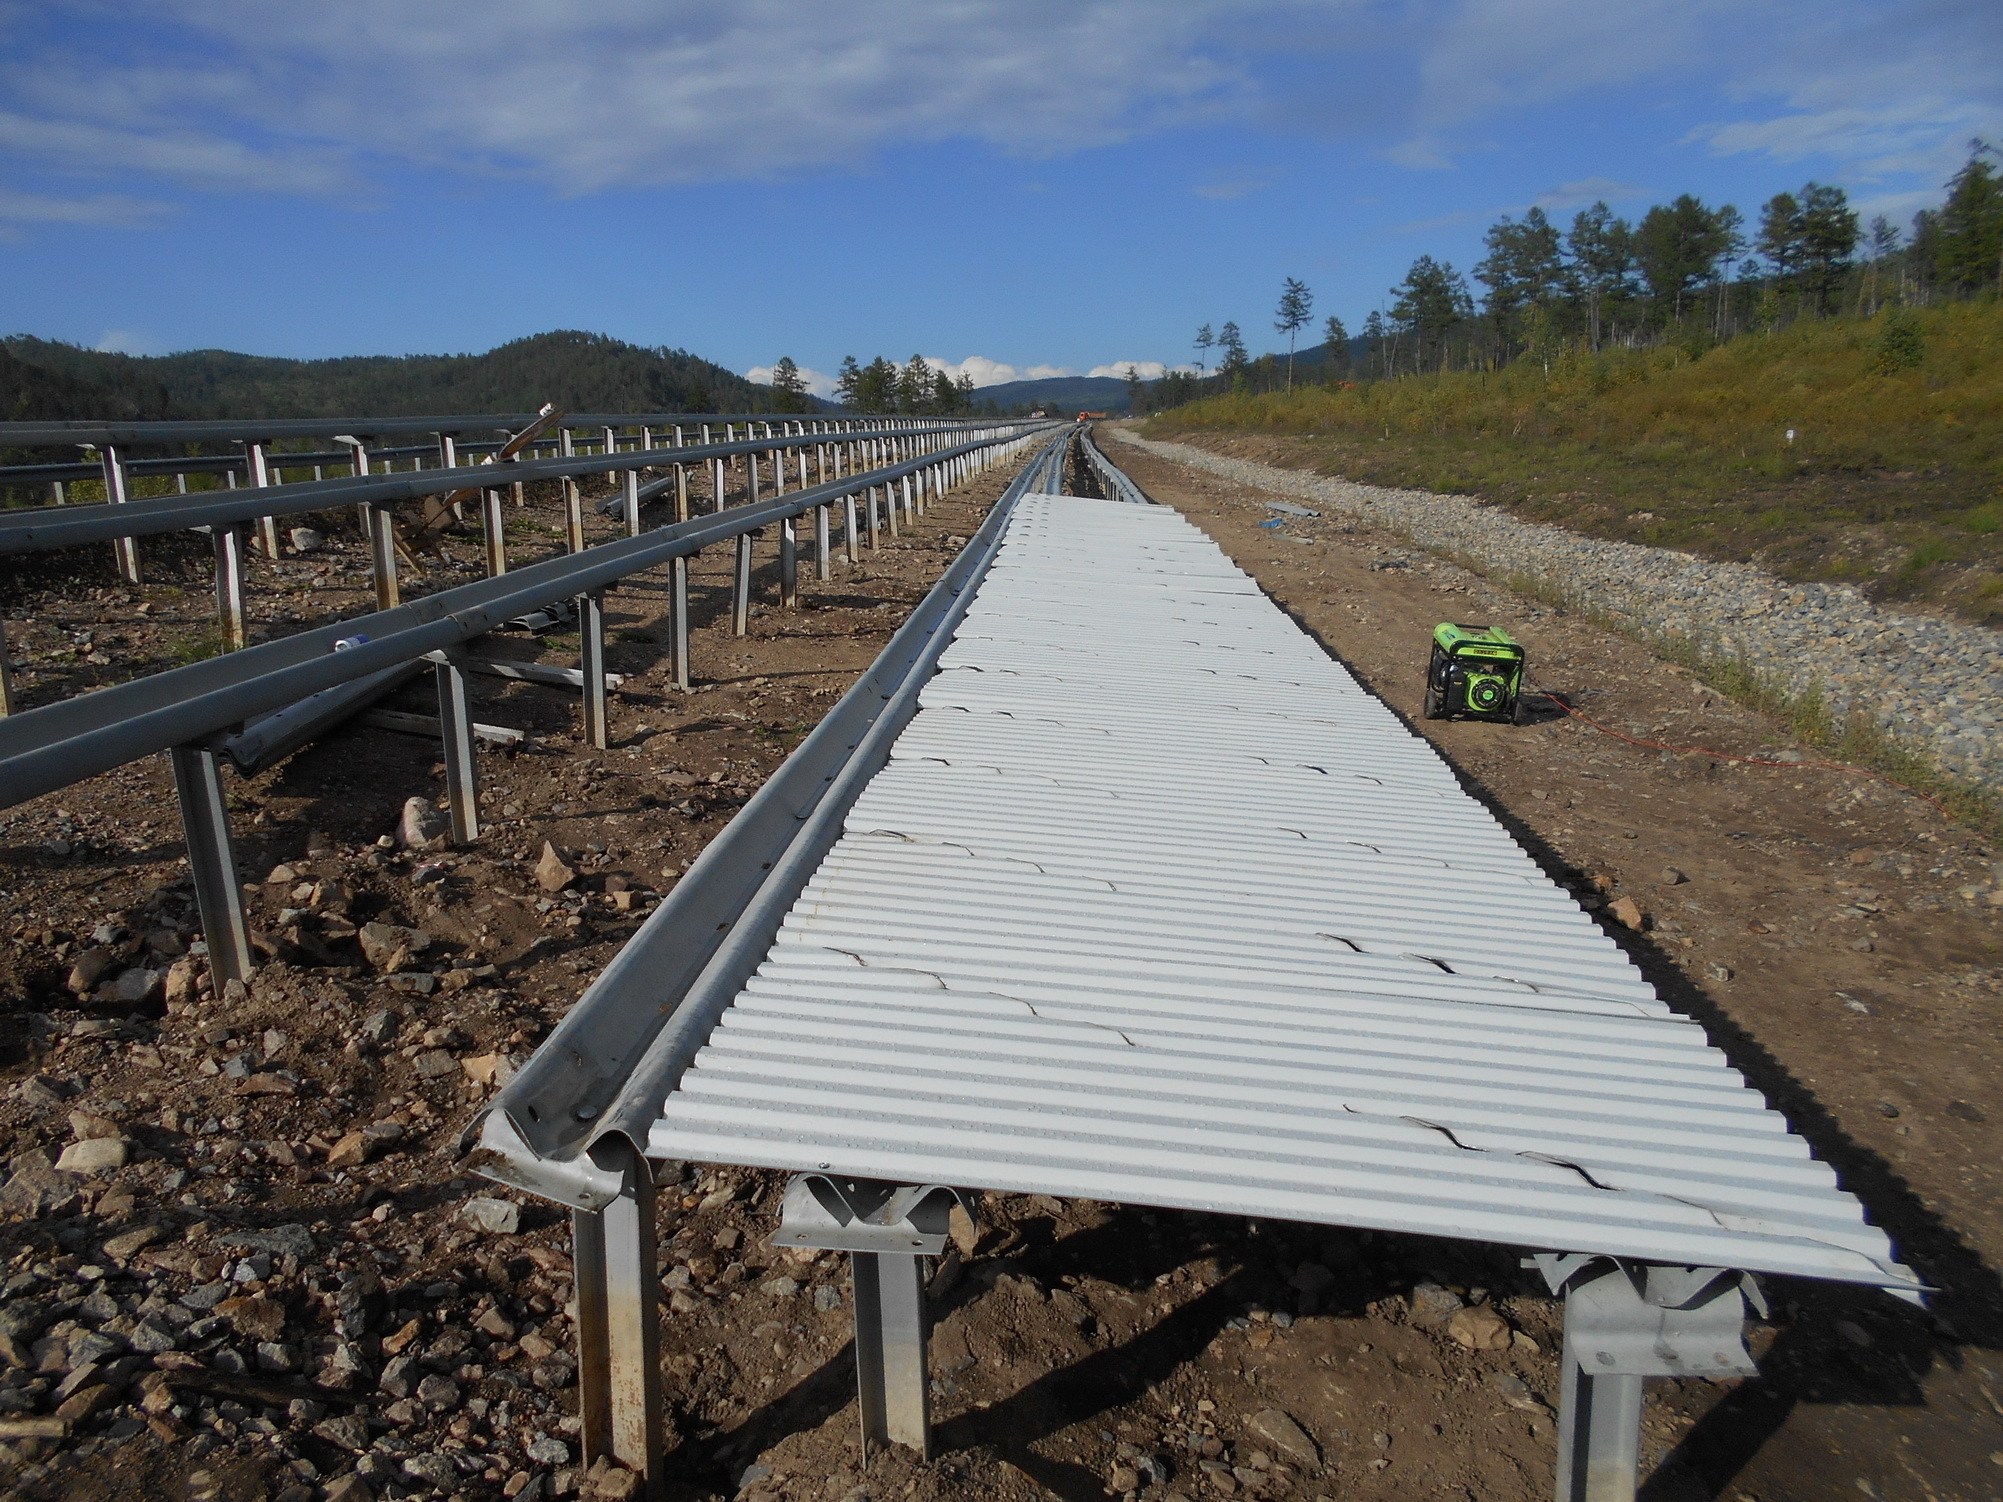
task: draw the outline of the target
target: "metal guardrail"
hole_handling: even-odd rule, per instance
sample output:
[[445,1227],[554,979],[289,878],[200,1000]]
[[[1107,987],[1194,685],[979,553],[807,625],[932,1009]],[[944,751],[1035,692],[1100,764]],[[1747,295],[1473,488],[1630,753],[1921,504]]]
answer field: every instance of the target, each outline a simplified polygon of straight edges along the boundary
[[484,1115],[476,1162],[487,1175],[572,1207],[580,1354],[580,1411],[586,1459],[608,1454],[636,1468],[658,1492],[661,1470],[653,1179],[642,1152],[662,1099],[769,942],[770,932],[840,831],[842,818],[917,709],[917,696],[998,549],[1017,501],[1033,487],[1060,482],[1069,428],[1018,474],[946,573],[900,628],[876,662],[718,835]]
[[1109,460],[1095,443],[1089,427],[1079,433],[1077,441],[1079,449],[1107,497],[1135,504],[1155,504],[1140,486]]
[[[840,432],[803,432],[690,446],[616,451],[608,436],[603,452],[373,476],[366,448],[355,445],[352,476],[308,483],[127,499],[127,465],[114,448],[104,451],[103,471],[110,502],[0,512],[0,556],[110,541],[121,576],[136,584],[141,574],[136,538],[183,530],[207,531],[214,554],[218,625],[229,650],[246,646],[246,554],[239,526],[252,523],[267,558],[279,556],[276,519],[354,506],[370,553],[371,574],[379,608],[393,608],[401,599],[398,558],[405,550],[390,509],[399,503],[429,499],[441,518],[444,500],[478,495],[487,571],[491,577],[508,571],[502,491],[542,479],[563,483],[567,542],[574,553],[586,546],[579,478],[616,473],[624,477],[624,494],[617,497],[629,535],[639,535],[643,505],[672,492],[678,522],[689,519],[691,468],[706,465],[713,505],[722,505],[731,461],[741,463],[748,501],[759,501],[766,455],[775,494],[787,493],[786,457],[798,459],[797,485],[807,484],[806,454],[813,452],[819,481],[886,459],[903,459],[936,449],[957,435],[1027,423],[913,422],[892,426],[846,427]],[[4,629],[0,623],[0,717],[13,711]],[[253,474],[267,479],[266,456],[253,449]],[[667,469],[665,478],[642,485],[638,476],[645,469]],[[550,440],[570,450],[567,431]]]
[[[500,430],[515,431],[536,419],[537,412],[369,418],[171,420],[113,423],[86,420],[0,423],[0,448],[168,444],[196,442],[271,442],[317,438],[341,438],[350,434],[378,437],[423,433],[440,434]],[[758,422],[838,423],[866,421],[878,426],[915,425],[927,421],[919,417],[864,417],[850,414],[565,413],[567,426],[625,429]]]
[[[394,419],[235,420],[124,424],[0,424],[0,448],[71,447],[118,450],[127,478],[175,476],[184,490],[189,475],[243,476],[254,485],[261,470],[274,477],[284,470],[314,469],[318,481],[324,468],[352,465],[361,446],[368,464],[408,462],[415,468],[452,466],[467,456],[486,456],[503,446],[505,439],[467,441],[463,435],[474,431],[509,435],[535,422],[541,414],[485,414]],[[563,414],[533,447],[569,450],[570,434],[589,428],[586,448],[607,452],[624,447],[629,436],[637,449],[653,449],[656,429],[675,446],[713,442],[712,429],[722,429],[724,442],[736,442],[738,425],[752,438],[759,426],[770,439],[775,425],[791,433],[833,438],[867,429],[910,431],[940,424],[937,418],[860,415],[713,414]],[[106,478],[102,459],[0,466],[0,488],[53,485],[56,504],[67,504],[66,484]],[[241,453],[187,453],[135,458],[124,452],[133,446],[190,448],[221,443],[241,444]],[[330,450],[287,451],[269,445],[334,437],[345,446]],[[373,440],[413,433],[433,435],[432,443],[379,446]],[[989,419],[971,417],[952,420],[974,426]]]
[[[954,1184],[1563,1248],[1527,1260],[1566,1303],[1558,1476],[1560,1502],[1633,1502],[1644,1378],[1753,1372],[1741,1335],[1747,1302],[1765,1310],[1748,1268],[1918,1292],[1857,1203],[1754,1091],[1407,729],[1296,629],[1196,530],[1163,508],[1028,495],[1061,479],[1068,444],[1058,439],[1030,464],[872,670],[718,837],[478,1121],[477,1172],[572,1208],[583,1446],[662,1483],[653,1158],[794,1169],[775,1244],[851,1252],[863,1442],[930,1446],[922,1255],[940,1252]],[[1442,934],[1433,916],[1474,881],[1493,892],[1511,930]],[[1117,501],[1146,497],[1100,472]]]
[[[754,532],[777,528],[783,604],[798,603],[796,519],[813,512],[817,577],[830,578],[830,507],[844,507],[844,542],[851,562],[858,558],[864,508],[872,547],[884,518],[895,536],[900,509],[906,516],[1053,425],[1003,423],[970,440],[829,482],[603,544],[397,606],[0,719],[0,808],[18,803],[158,751],[172,755],[205,935],[218,985],[248,975],[252,962],[226,817],[219,760],[231,735],[264,736],[247,754],[268,763],[272,744],[298,743],[368,701],[368,679],[383,683],[421,659],[432,660],[437,678],[453,838],[462,843],[478,836],[476,781],[462,651],[464,643],[549,602],[574,598],[578,605],[585,736],[597,747],[607,744],[602,596],[623,578],[664,565],[670,569],[672,660],[676,685],[689,687],[688,558],[707,546],[734,545],[734,634],[748,631]],[[260,727],[254,722],[283,712],[293,718],[284,726]]]

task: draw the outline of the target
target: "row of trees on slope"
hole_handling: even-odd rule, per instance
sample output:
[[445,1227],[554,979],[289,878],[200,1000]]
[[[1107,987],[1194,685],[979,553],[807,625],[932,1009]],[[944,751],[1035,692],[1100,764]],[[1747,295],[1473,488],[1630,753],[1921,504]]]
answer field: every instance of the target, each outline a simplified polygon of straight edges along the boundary
[[[1995,148],[1976,140],[1966,163],[1947,184],[1943,204],[1919,212],[1904,233],[1881,215],[1865,227],[1841,188],[1812,182],[1769,199],[1751,227],[1733,205],[1709,205],[1687,193],[1629,222],[1598,201],[1561,229],[1539,208],[1498,220],[1484,235],[1485,256],[1472,268],[1480,299],[1453,264],[1422,254],[1353,338],[1338,316],[1326,319],[1316,359],[1324,379],[1381,378],[1433,370],[1490,368],[1524,356],[1546,359],[1562,347],[1646,346],[1666,339],[1707,344],[1800,318],[1844,312],[1870,316],[1889,303],[1909,306],[2003,290],[2003,177]],[[1204,325],[1195,337],[1199,374],[1172,374],[1147,391],[1146,404],[1158,409],[1226,389],[1271,390],[1292,384],[1292,342],[1307,324],[1313,296],[1303,282],[1287,279],[1272,324],[1289,342],[1289,356],[1250,357],[1237,324]]]

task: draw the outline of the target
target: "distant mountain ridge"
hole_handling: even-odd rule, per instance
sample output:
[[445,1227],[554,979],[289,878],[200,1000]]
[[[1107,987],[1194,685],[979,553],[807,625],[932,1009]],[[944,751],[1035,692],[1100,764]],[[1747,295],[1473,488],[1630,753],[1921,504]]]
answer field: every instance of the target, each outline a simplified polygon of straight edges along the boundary
[[1051,377],[1002,383],[976,389],[973,400],[978,404],[991,403],[1003,411],[1018,405],[1042,406],[1067,415],[1086,410],[1125,414],[1129,406],[1128,388],[1123,380],[1106,377]]
[[346,357],[306,361],[207,349],[153,357],[113,354],[23,335],[0,340],[0,417],[6,420],[399,416],[532,410],[547,401],[574,412],[773,411],[774,391],[683,350],[636,346],[607,336],[564,329],[511,341],[481,354]]

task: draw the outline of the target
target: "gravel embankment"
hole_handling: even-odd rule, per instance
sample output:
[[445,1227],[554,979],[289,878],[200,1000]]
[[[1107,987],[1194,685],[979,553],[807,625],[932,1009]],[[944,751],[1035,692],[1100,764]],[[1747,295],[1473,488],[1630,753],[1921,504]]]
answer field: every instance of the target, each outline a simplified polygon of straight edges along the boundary
[[2003,789],[2003,636],[1989,629],[1880,608],[1851,587],[1781,581],[1750,565],[1710,561],[1668,549],[1594,539],[1453,496],[1373,486],[1222,456],[1196,446],[1147,440],[1117,428],[1110,435],[1151,453],[1254,487],[1327,506],[1402,534],[1420,547],[1469,557],[1497,576],[1528,576],[1622,622],[1643,639],[1673,636],[1693,639],[1714,655],[1739,660],[1795,697],[1819,692],[1837,720],[1860,713],[1898,742],[1959,779],[1989,789]]

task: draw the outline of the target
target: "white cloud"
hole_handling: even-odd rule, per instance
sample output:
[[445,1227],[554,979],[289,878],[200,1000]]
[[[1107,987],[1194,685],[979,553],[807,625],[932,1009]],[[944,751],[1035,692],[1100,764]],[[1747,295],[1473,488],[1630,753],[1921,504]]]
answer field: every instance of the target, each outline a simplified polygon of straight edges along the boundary
[[956,381],[963,375],[971,377],[974,386],[978,388],[1018,381],[1072,376],[1078,373],[1070,367],[1041,364],[1019,367],[974,354],[956,363],[934,356],[922,356],[928,366]]
[[1153,381],[1161,379],[1169,369],[1163,362],[1126,360],[1092,367],[1086,374],[1091,377],[1110,377],[1125,380],[1130,371],[1137,374],[1143,381]]
[[161,348],[151,336],[139,331],[123,329],[107,329],[100,337],[93,347],[96,351],[136,355],[148,355],[162,353]]
[[41,46],[11,35],[0,90],[28,107],[0,126],[0,145],[62,168],[142,172],[200,186],[251,185],[331,192],[377,157],[482,174],[537,177],[564,191],[774,175],[864,162],[887,145],[969,138],[1022,155],[1065,153],[1241,108],[1252,92],[1248,77],[1211,38],[1245,8],[1228,0],[956,0],[853,0],[835,7],[778,0],[491,0],[470,12],[461,0],[347,0],[335,6],[271,5],[251,0],[161,0],[145,24],[106,30],[103,0],[49,0]]
[[0,189],[0,226],[61,225],[108,227],[125,227],[149,224],[174,211],[172,205],[115,194],[100,194],[77,198],[48,196]]
[[[809,367],[799,366],[798,373],[805,383],[809,393],[819,398],[832,399],[836,392],[836,382],[832,376]],[[745,379],[760,384],[770,384],[774,371],[774,366],[755,366],[744,372]]]
[[[1413,171],[1447,168],[1470,149],[1493,147],[1493,124],[1529,106],[1611,90],[1631,91],[1644,78],[1687,82],[1745,102],[1745,116],[1709,123],[1686,138],[1725,154],[1757,154],[1782,163],[1822,159],[1824,176],[1856,182],[1912,175],[1935,184],[1964,160],[1969,135],[2003,133],[2003,6],[1984,0],[1778,0],[1750,7],[1730,0],[1449,0],[1433,8],[1412,3],[1403,14],[1418,57],[1418,83],[1403,139],[1383,155]],[[1591,196],[1615,198],[1612,184]]]

